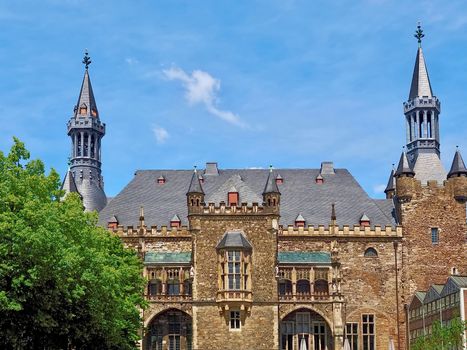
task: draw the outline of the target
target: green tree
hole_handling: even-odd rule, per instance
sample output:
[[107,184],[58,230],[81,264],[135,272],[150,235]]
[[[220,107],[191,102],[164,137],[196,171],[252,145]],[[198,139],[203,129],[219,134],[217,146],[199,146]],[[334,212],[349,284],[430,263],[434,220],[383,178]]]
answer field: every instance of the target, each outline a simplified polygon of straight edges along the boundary
[[431,333],[418,338],[411,346],[411,350],[440,350],[463,349],[462,340],[462,336],[467,328],[467,324],[457,317],[453,319],[446,325],[442,325],[440,321],[436,320],[432,325],[432,329]]
[[144,283],[141,262],[133,251],[123,247],[120,239],[97,225],[97,215],[93,213],[84,213],[79,195],[71,194],[60,200],[63,195],[58,174],[53,170],[46,176],[43,163],[38,160],[29,160],[29,153],[18,139],[14,139],[14,143],[8,155],[0,154],[0,349],[134,349],[141,325],[140,309],[145,306],[143,297]]

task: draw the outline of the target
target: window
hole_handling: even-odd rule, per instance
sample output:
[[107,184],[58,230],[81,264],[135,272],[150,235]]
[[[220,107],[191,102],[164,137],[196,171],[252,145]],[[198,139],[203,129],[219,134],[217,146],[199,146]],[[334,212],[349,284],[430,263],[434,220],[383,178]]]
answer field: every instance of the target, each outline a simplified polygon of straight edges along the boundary
[[184,295],[192,295],[192,280],[190,279],[186,279],[184,282]]
[[294,322],[288,321],[286,322],[282,322],[281,343],[281,350],[293,350],[293,349],[294,341],[293,343],[295,331],[294,328]]
[[374,248],[370,247],[366,249],[364,253],[364,257],[378,257],[378,253],[377,252]]
[[227,251],[228,271],[228,290],[241,290],[241,261],[240,259],[241,255],[240,251]]
[[439,229],[437,228],[431,228],[431,240],[434,245],[439,243]]
[[358,323],[354,322],[356,323],[346,323],[346,337],[348,340],[350,345],[350,349],[353,350],[358,350]]
[[229,206],[237,206],[239,203],[239,193],[237,192],[229,192],[228,195],[228,202]]
[[375,344],[375,316],[371,314],[366,314],[362,315],[362,324],[363,346],[363,350],[374,350],[376,349]]
[[180,284],[178,279],[172,279],[167,281],[167,294],[170,295],[179,295],[180,293]]
[[180,350],[180,341],[181,327],[181,323],[180,316],[178,315],[169,315],[168,318],[168,350]]
[[240,315],[240,311],[230,311],[230,329],[240,329],[241,324]]
[[320,279],[318,280],[316,280],[314,284],[314,290],[315,294],[320,295],[328,295],[329,293],[328,283],[326,280]]
[[310,294],[310,282],[307,280],[305,280],[301,279],[303,280],[298,280],[297,283],[296,287],[298,295],[299,294],[306,294],[306,295]]
[[162,294],[162,286],[161,281],[156,279],[157,280],[151,280],[149,284],[149,295],[152,296]]
[[279,295],[288,295],[292,294],[292,283],[291,281],[286,279],[283,279],[279,281]]

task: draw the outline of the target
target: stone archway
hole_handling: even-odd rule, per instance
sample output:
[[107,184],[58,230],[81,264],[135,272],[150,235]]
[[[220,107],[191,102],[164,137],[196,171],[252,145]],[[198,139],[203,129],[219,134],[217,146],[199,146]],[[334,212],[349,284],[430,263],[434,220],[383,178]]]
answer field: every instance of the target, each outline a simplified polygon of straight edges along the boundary
[[154,316],[147,325],[144,338],[144,350],[192,350],[192,317],[179,309],[172,308],[161,312]]
[[334,344],[332,331],[330,326],[326,319],[318,313],[312,309],[303,307],[295,310],[289,313],[281,319],[280,336],[280,350],[330,350],[334,349]]

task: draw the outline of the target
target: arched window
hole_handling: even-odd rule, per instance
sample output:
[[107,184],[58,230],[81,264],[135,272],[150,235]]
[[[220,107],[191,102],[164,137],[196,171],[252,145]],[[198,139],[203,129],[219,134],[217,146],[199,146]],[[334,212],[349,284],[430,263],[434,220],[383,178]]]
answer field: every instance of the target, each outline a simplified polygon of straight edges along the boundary
[[180,284],[178,279],[169,279],[167,282],[167,294],[170,295],[179,295],[180,293]]
[[286,279],[282,279],[280,280],[279,281],[279,295],[283,295],[281,296],[287,295],[291,295],[292,293],[292,283],[290,280]]
[[328,282],[327,281],[322,279],[317,279],[319,280],[315,280],[314,285],[314,290],[315,294],[321,295],[325,295],[329,294]]
[[151,296],[159,295],[162,294],[162,284],[160,280],[156,279],[151,279],[153,280],[150,280],[148,288],[148,294]]
[[192,280],[190,279],[186,279],[184,282],[184,295],[192,295]]
[[374,248],[370,247],[366,249],[364,255],[366,257],[378,257],[378,253],[377,252]]
[[310,294],[310,282],[307,280],[301,279],[303,280],[298,280],[297,283],[296,287],[298,295],[299,294]]

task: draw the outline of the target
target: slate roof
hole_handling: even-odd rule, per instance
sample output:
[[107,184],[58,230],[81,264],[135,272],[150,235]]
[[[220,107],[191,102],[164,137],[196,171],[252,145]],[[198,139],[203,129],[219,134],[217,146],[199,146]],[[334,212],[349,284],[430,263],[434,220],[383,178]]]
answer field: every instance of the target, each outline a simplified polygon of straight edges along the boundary
[[390,191],[395,191],[395,179],[394,175],[395,175],[394,169],[392,169],[389,177],[387,185],[384,191],[386,193]]
[[459,150],[456,150],[455,156],[454,156],[450,171],[449,172],[447,176],[449,178],[455,176],[463,175],[467,175],[467,171],[466,167]]
[[146,252],[144,262],[146,264],[158,264],[156,263],[171,264],[183,263],[187,264],[191,262],[191,252],[157,252],[151,251],[153,252]]
[[415,178],[421,181],[422,184],[426,185],[428,180],[436,180],[439,184],[443,184],[443,183],[446,178],[446,172],[442,163],[438,155],[430,152],[431,153],[419,153],[413,167],[413,171],[415,172]]
[[72,170],[68,170],[63,181],[61,186],[61,190],[65,191],[65,195],[72,192],[75,192],[79,194],[75,180],[72,172],[70,171]]
[[421,47],[419,47],[417,53],[413,74],[411,86],[409,94],[409,100],[414,98],[423,96],[432,97],[433,95],[429,78],[424,58],[423,52]]
[[311,252],[305,251],[297,252],[278,252],[278,259],[279,263],[314,263],[316,264],[321,263],[326,264],[331,263],[331,257],[329,252]]
[[223,236],[219,242],[216,247],[217,249],[234,248],[238,248],[250,250],[252,249],[252,246],[243,233],[239,231],[232,231],[230,232],[226,232]]
[[404,152],[402,152],[398,165],[396,172],[395,171],[395,176],[404,175],[402,174],[409,175],[415,175],[415,174],[411,167],[407,158],[407,154]]
[[[346,169],[335,169],[335,174],[323,174],[324,184],[316,184],[315,179],[321,169],[276,169],[284,179],[284,183],[277,185],[281,193],[280,221],[282,225],[294,224],[297,214],[301,213],[309,225],[326,225],[330,224],[331,204],[335,203],[336,225],[360,225],[359,220],[363,212],[369,217],[372,225],[396,225],[392,200],[377,200],[371,199]],[[174,214],[178,214],[182,221],[182,225],[188,225],[187,217],[186,194],[193,174],[193,170],[141,170],[136,172],[134,177],[130,182],[99,214],[99,223],[105,227],[110,218],[115,215],[119,218],[119,223],[124,226],[137,226],[139,219],[139,208],[144,205],[146,225],[169,225]],[[217,204],[221,201],[227,202],[228,191],[233,184],[239,192],[240,202],[255,202],[262,203],[262,194],[269,172],[263,169],[218,169],[218,175],[204,176],[205,203],[213,202]],[[162,175],[166,178],[165,184],[157,184],[157,178]]]
[[98,116],[98,111],[97,106],[93,92],[90,78],[89,75],[88,70],[86,68],[77,104],[75,108],[75,116],[79,115],[79,108],[83,105],[87,107],[87,115],[92,116],[91,112],[93,109],[96,113],[96,116]]

